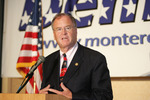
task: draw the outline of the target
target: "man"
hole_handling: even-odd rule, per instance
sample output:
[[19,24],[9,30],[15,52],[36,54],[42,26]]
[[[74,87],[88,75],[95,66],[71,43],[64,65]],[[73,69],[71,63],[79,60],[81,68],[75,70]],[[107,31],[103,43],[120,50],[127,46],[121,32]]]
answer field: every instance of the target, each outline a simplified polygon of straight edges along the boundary
[[[96,51],[92,50],[81,45],[77,42],[77,26],[75,20],[72,16],[68,14],[60,13],[55,16],[52,22],[52,27],[54,35],[54,38],[58,44],[60,48],[61,49],[53,53],[46,57],[45,61],[43,64],[43,79],[40,92],[38,93],[46,93],[44,94],[51,93],[49,92],[54,93],[65,96],[66,97],[72,99],[80,99],[101,100],[112,100],[113,97],[109,72],[106,61],[105,56],[100,53]],[[63,54],[66,54],[64,61],[65,61],[65,65],[64,66],[63,59]],[[67,67],[65,71],[63,70],[64,71],[61,70],[65,68],[60,67],[63,66]],[[64,72],[63,74],[61,73]]]

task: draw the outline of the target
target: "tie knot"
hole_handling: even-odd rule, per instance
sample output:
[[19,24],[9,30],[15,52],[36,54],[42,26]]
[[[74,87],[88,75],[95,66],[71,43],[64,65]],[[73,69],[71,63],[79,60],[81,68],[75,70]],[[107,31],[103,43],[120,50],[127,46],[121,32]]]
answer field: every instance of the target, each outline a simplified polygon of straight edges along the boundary
[[64,52],[63,56],[66,57],[66,54]]
[[64,61],[67,61],[67,58],[65,52],[63,55],[64,57]]

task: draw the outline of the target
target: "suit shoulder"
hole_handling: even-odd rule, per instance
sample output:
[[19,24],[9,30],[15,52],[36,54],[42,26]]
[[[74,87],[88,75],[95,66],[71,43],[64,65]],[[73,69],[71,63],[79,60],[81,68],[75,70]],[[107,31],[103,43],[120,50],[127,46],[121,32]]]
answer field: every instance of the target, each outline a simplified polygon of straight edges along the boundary
[[46,60],[51,59],[58,57],[59,53],[59,50],[56,51],[50,54],[46,57]]
[[83,55],[85,62],[88,62],[90,66],[91,65],[100,64],[105,63],[106,64],[107,63],[106,58],[102,53],[87,47],[82,46],[81,48],[83,48],[82,51],[83,51]]
[[82,46],[84,49],[84,54],[85,52],[87,56],[88,55],[98,57],[104,57],[105,59],[105,56],[100,52],[87,47]]

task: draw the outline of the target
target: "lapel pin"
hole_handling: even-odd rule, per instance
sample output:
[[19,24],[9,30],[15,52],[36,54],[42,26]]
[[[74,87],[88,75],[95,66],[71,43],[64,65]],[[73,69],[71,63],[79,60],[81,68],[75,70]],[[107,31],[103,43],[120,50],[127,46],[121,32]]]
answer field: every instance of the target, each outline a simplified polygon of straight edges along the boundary
[[78,63],[75,63],[75,66],[78,66]]

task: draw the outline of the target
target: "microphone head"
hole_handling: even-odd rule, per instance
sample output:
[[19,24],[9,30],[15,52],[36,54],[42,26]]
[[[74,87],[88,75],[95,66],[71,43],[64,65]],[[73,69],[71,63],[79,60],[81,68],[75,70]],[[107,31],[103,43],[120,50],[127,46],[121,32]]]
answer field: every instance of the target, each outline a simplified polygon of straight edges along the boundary
[[43,63],[45,61],[45,57],[43,56],[41,56],[37,59],[39,60]]

